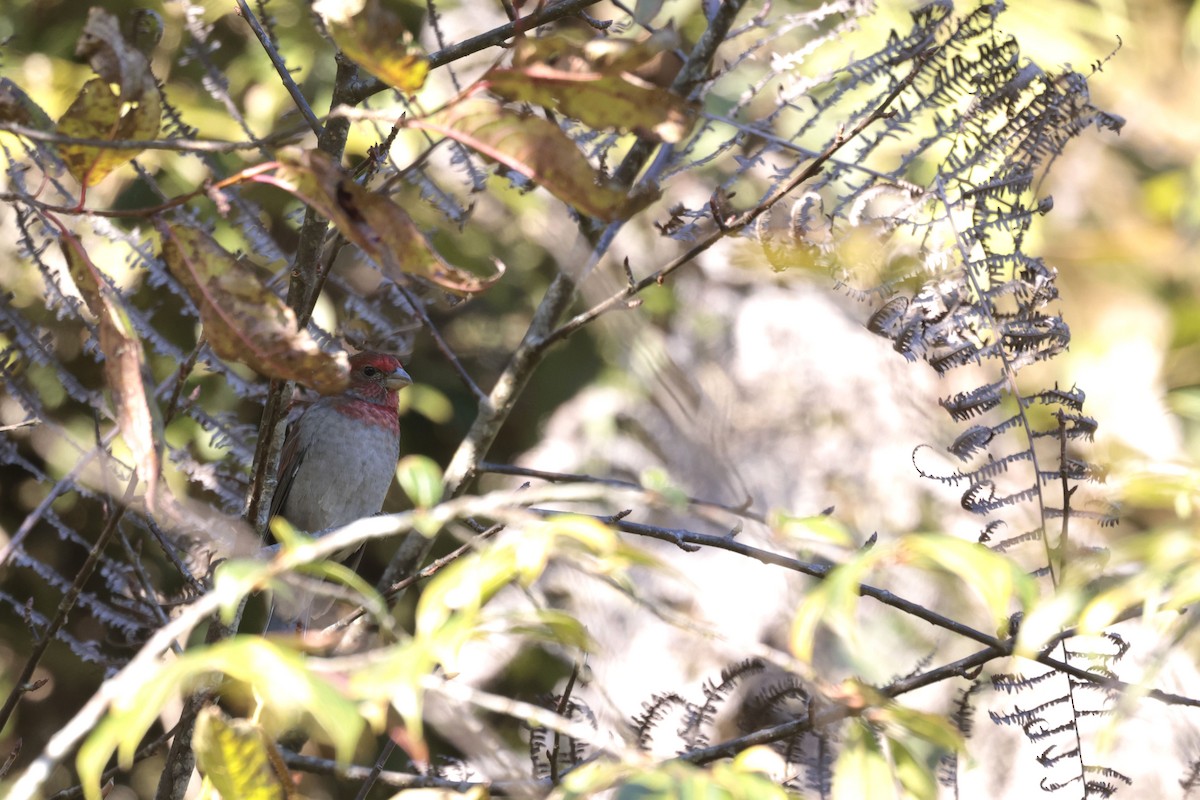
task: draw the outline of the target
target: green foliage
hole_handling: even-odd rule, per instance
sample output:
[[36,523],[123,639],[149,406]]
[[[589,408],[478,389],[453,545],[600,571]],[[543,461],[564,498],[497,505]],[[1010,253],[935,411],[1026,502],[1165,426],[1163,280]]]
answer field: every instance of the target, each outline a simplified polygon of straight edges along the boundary
[[426,456],[411,455],[403,458],[397,466],[397,477],[399,484],[415,507],[420,508],[428,508],[437,504],[442,498],[443,491],[442,472],[435,462]]
[[191,691],[217,688],[225,678],[254,698],[276,721],[275,735],[300,723],[312,734],[333,746],[340,761],[349,761],[366,725],[356,705],[327,680],[312,672],[302,654],[257,636],[238,636],[219,643],[190,650],[174,661],[157,665],[141,678],[135,691],[112,701],[109,714],[94,730],[80,749],[75,763],[89,800],[100,799],[100,777],[115,751],[120,765],[130,767],[136,748],[169,699]]
[[942,575],[958,583],[962,597],[973,596],[980,601],[988,613],[992,634],[1001,639],[1008,635],[1008,621],[1013,612],[1031,609],[1038,595],[1038,588],[1033,578],[1011,559],[981,545],[941,534],[910,534],[865,550],[833,569],[800,605],[793,620],[791,638],[792,653],[804,661],[812,661],[819,627],[825,629],[843,645],[845,653],[859,674],[876,676],[878,663],[874,645],[863,641],[859,634],[858,603],[862,584],[871,584],[874,573],[905,567]]
[[777,758],[765,747],[745,751],[730,761],[718,762],[705,770],[682,762],[673,762],[658,767],[641,769],[628,765],[590,764],[575,770],[565,778],[560,788],[550,796],[556,800],[581,800],[607,791],[620,800],[783,800],[790,795],[761,768],[777,766]]
[[223,798],[242,798],[246,800],[284,800],[292,796],[290,778],[283,767],[282,760],[274,743],[260,726],[252,721],[239,719],[231,720],[215,708],[209,707],[202,710],[197,718],[193,741],[197,765],[207,784]]

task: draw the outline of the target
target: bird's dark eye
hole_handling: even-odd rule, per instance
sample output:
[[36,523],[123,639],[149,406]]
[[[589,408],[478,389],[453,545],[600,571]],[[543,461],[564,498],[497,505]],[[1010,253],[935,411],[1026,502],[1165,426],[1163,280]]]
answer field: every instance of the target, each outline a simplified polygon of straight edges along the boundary
[[363,374],[365,377],[372,378],[380,374],[380,370],[373,366],[367,366],[363,368]]

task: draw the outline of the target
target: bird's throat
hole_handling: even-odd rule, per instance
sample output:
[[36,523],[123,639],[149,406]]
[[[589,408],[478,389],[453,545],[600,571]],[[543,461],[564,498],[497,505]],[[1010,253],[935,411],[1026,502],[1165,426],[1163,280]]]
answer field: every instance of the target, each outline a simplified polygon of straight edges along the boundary
[[335,406],[335,410],[340,414],[346,417],[391,430],[398,434],[399,426],[397,404],[397,396],[395,392],[387,392],[387,403],[378,403],[360,399],[350,399]]

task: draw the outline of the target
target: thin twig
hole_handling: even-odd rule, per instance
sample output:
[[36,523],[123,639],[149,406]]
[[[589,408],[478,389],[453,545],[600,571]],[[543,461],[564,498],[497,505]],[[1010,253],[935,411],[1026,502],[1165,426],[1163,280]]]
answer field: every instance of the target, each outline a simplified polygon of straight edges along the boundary
[[102,553],[114,535],[138,484],[138,480],[135,476],[130,479],[123,497],[112,509],[108,520],[78,571],[70,587],[61,600],[54,617],[42,632],[20,672],[13,680],[13,687],[0,711],[0,729],[4,728],[24,694],[24,687],[30,680],[38,664],[58,632],[65,625],[69,612],[75,605],[86,583],[99,563]]
[[397,746],[395,740],[389,737],[385,745],[376,759],[369,773],[356,794],[354,800],[365,800],[370,790],[379,779],[384,770],[384,766],[387,760],[395,750]]
[[[546,6],[537,12],[508,23],[430,54],[428,59],[431,70],[491,47],[501,45],[518,33],[528,31],[545,24],[573,14],[600,1],[598,0],[562,0],[561,2]],[[391,87],[377,79],[371,78],[361,82],[346,101],[347,105],[356,105],[363,100]]]
[[[477,549],[479,543],[492,537],[504,529],[504,525],[492,525],[467,542],[463,544],[450,553],[430,563],[416,573],[394,583],[381,592],[384,599],[391,599],[419,581],[432,576],[467,553]],[[367,612],[364,607],[360,607],[323,630],[323,636],[342,631]]]
[[731,220],[718,221],[717,227],[705,238],[660,269],[648,275],[631,286],[626,286],[568,321],[546,336],[541,345],[547,346],[572,334],[604,313],[624,303],[648,287],[661,285],[666,278],[720,241],[746,228],[802,184],[816,176],[830,159],[849,142],[858,137],[868,126],[884,117],[901,93],[907,89],[923,67],[926,59],[918,56],[912,69],[875,108],[848,133],[839,133],[819,156],[806,164],[803,170],[759,204]]
[[433,323],[417,297],[405,286],[396,282],[395,285],[408,302],[410,307],[420,320],[432,338],[436,346],[458,376],[463,384],[474,397],[477,403],[486,402],[487,396],[475,382],[460,361],[457,356]]
[[323,126],[312,110],[303,94],[291,76],[290,72],[267,33],[262,27],[245,0],[237,0],[239,16],[246,20],[255,34],[275,69],[282,83],[303,117],[315,134],[319,137],[324,133]]
[[[579,482],[588,482],[617,487],[645,490],[644,486],[636,482],[613,478],[606,478],[584,474],[552,472],[513,465],[484,461],[479,464],[479,472],[515,476],[538,478],[552,483]],[[749,498],[742,504],[735,506],[697,497],[687,496],[686,501],[692,506],[706,507],[728,512],[747,519],[764,524],[769,524],[766,515],[749,509],[750,502]]]
[[245,140],[241,141],[210,139],[110,139],[90,137],[76,137],[38,129],[10,122],[2,122],[0,126],[0,132],[8,132],[34,141],[57,144],[108,149],[161,150],[185,153],[223,154],[247,150],[259,149],[265,145],[274,146],[297,140],[306,133],[307,127],[292,127],[269,135],[255,141]]
[[[515,783],[500,781],[457,781],[433,776],[387,770],[381,770],[374,776],[378,782],[392,787],[407,789],[434,788],[466,793],[478,788],[487,789],[502,795],[519,787]],[[374,767],[353,764],[343,765],[334,760],[284,751],[283,760],[289,768],[316,774],[329,775],[343,780],[360,781],[367,780],[374,771]],[[538,787],[540,782],[532,781],[520,783],[520,789],[527,791],[532,787]]]

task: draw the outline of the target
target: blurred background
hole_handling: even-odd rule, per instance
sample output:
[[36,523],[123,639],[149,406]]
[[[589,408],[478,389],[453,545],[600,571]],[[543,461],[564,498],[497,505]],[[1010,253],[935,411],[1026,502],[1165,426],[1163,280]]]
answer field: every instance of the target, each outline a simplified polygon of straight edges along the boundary
[[[997,26],[1020,41],[1023,55],[1049,69],[1065,63],[1088,75],[1094,104],[1127,120],[1120,136],[1092,130],[1070,144],[1040,191],[1054,197],[1054,212],[1036,222],[1024,248],[1059,270],[1062,313],[1073,333],[1071,351],[1039,368],[1037,379],[1082,387],[1100,427],[1091,459],[1109,465],[1113,487],[1134,486],[1127,531],[1156,521],[1155,503],[1190,514],[1190,490],[1162,490],[1130,475],[1196,475],[1200,456],[1200,276],[1196,236],[1200,220],[1200,6],[1174,0],[1057,0],[1039,3],[1013,2]],[[643,308],[566,341],[538,370],[488,459],[553,469],[610,468],[624,456],[595,430],[627,405],[608,394],[638,383],[637,352],[656,336],[694,382],[717,387],[678,347],[721,328],[704,314],[731,324],[746,347],[731,366],[742,386],[778,387],[781,364],[801,386],[818,382],[809,371],[825,368],[790,360],[810,342],[744,327],[773,313],[825,320],[813,330],[838,323],[823,301],[792,306],[797,296],[826,289],[813,275],[773,275],[763,263],[729,273],[729,262],[747,257],[736,251],[720,251],[701,266],[730,287],[754,282],[764,289],[749,309],[699,292],[688,280],[646,295]],[[432,301],[432,314],[452,348],[486,391],[501,370],[556,268],[586,258],[586,249],[560,234],[574,224],[561,210],[492,176],[481,194],[458,188],[407,187],[407,207],[421,224],[439,229],[434,242],[450,262],[487,273],[495,256],[511,267],[500,285],[462,307]],[[204,138],[236,138],[288,129],[300,122],[260,46],[226,1],[156,5],[166,25],[152,62],[180,116]],[[418,386],[404,395],[404,448],[446,464],[474,416],[474,400],[376,273],[352,260],[338,266],[341,280],[315,315],[319,323],[355,327],[405,355]],[[845,511],[856,535],[881,526],[910,530],[941,520],[922,499],[895,491],[902,482],[917,484],[906,455],[938,426],[926,401],[941,393],[925,366],[909,366],[877,342],[880,367],[896,394],[878,395],[879,416],[903,403],[915,406],[879,423],[876,487],[894,495],[882,513],[855,493],[853,468],[808,494],[783,485],[760,499],[812,514],[832,504]],[[177,492],[199,496],[237,513],[236,477],[217,472],[208,485],[197,465],[214,464],[252,443],[265,384],[244,368],[208,369],[202,364],[188,388],[235,439],[217,442],[193,416],[179,416],[165,431],[172,448],[191,457],[166,464],[165,478]],[[56,119],[92,70],[72,57],[88,4],[62,2],[0,2],[0,75],[21,87]],[[11,308],[52,334],[55,355],[88,390],[98,391],[103,379],[77,326],[66,325],[45,302],[45,279],[18,256],[11,209],[1,212],[0,283]],[[37,428],[0,433],[15,452],[39,454],[38,471],[10,460],[0,463],[0,537],[10,536],[49,491],[40,473],[58,478],[78,463],[79,451],[59,441],[42,441]],[[0,333],[0,349],[10,357],[0,392],[0,427],[17,425],[27,417],[6,379],[18,375],[64,428],[87,440],[94,422],[79,393],[63,387],[53,367],[12,357],[15,339]],[[328,107],[333,71],[330,45],[314,32],[305,2],[271,2],[279,48],[299,70],[295,77],[318,113]],[[94,689],[114,662],[83,663],[62,651],[72,670],[41,669],[48,683],[31,695],[20,721],[31,753]],[[29,626],[18,611],[26,597],[50,609],[59,595],[29,570],[0,574],[0,663],[8,672],[29,645]],[[286,257],[295,246],[294,206],[278,195],[250,192],[279,251],[257,253],[278,283],[286,279]],[[165,196],[193,189],[210,174],[202,161],[152,150],[138,159]],[[504,22],[501,5],[439,1],[441,32],[449,42]],[[669,455],[690,490],[736,504],[737,478],[705,471],[702,457],[683,448]],[[136,209],[159,201],[127,168],[90,190],[88,205]],[[703,422],[749,443],[743,423],[755,407],[719,402],[707,405]],[[863,398],[884,390],[829,375],[823,408],[852,411]],[[663,2],[658,19],[673,18],[685,38],[702,26],[700,2]],[[146,226],[117,221],[91,241],[98,264],[110,240],[144,241]],[[878,0],[871,27],[905,29],[914,3]],[[105,269],[136,292],[151,294],[121,248],[113,246]],[[53,505],[65,527],[87,528],[95,507],[66,495]],[[32,553],[68,576],[79,555],[56,555],[57,541],[47,537],[28,545]],[[353,165],[387,130],[363,124],[351,137],[346,160]],[[446,71],[437,71],[420,102],[430,109],[456,90]],[[170,343],[186,352],[195,336],[192,320],[178,313],[178,325],[160,327]],[[755,471],[752,447],[732,459],[761,488],[778,470]],[[179,366],[176,356],[150,352],[155,379],[166,381]],[[378,319],[339,300],[356,292],[387,312]],[[100,624],[79,619],[71,630],[81,641],[107,636]],[[394,155],[400,164],[420,152],[423,142],[401,136]],[[490,51],[455,66],[470,78],[497,57]],[[209,50],[190,49],[189,26],[206,26]],[[821,57],[834,63],[856,48],[849,36]],[[647,218],[632,240],[660,241]],[[425,24],[421,40],[428,50],[438,49],[437,34]],[[221,92],[207,91],[214,69],[229,80]],[[112,1],[104,7],[121,16],[140,4]],[[227,94],[240,116],[238,124],[214,95]],[[628,458],[629,478],[647,465],[637,454]],[[232,171],[242,156],[218,156],[215,162]],[[470,222],[456,229],[455,212],[470,207]],[[10,156],[18,152],[14,137],[0,134]],[[927,486],[934,503],[955,501]],[[819,4],[777,3],[795,11]],[[769,293],[791,289],[787,302]],[[403,505],[395,491],[387,510]],[[723,357],[715,346],[707,363]],[[159,319],[172,312],[168,297]],[[0,738],[5,752],[14,734]]]

